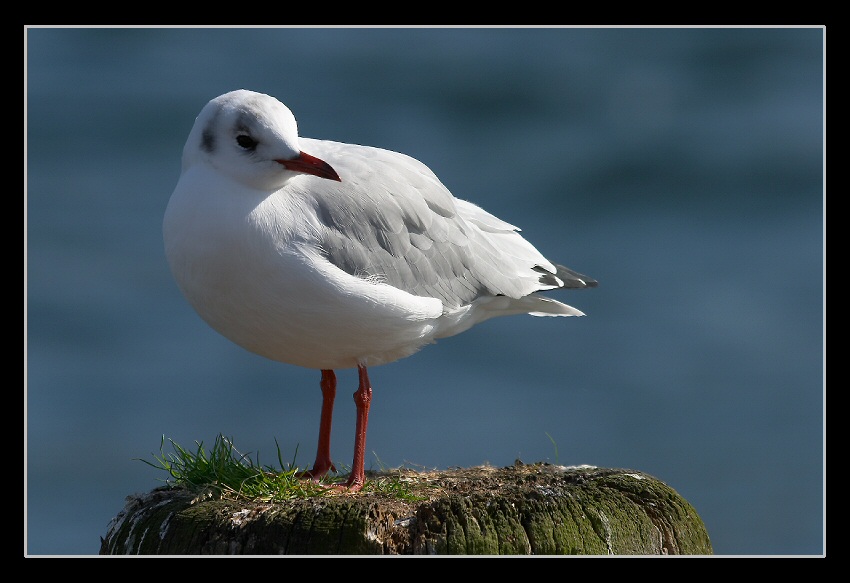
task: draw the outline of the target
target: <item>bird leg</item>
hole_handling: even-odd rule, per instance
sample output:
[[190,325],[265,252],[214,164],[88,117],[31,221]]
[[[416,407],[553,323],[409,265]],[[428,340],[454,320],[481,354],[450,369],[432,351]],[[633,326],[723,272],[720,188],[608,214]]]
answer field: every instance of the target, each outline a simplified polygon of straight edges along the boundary
[[359,387],[353,395],[356,408],[356,428],[354,454],[350,476],[344,486],[350,491],[355,492],[360,490],[365,483],[365,473],[364,469],[367,427],[369,410],[372,397],[372,389],[365,366],[358,365],[359,379]]
[[[366,436],[368,424],[368,416],[372,395],[372,390],[366,367],[358,364],[359,380],[359,386],[353,395],[356,408],[356,426],[354,454],[350,476],[344,484],[332,487],[353,492],[360,491],[365,483],[365,458]],[[321,386],[323,399],[317,455],[312,469],[298,474],[299,478],[308,478],[317,481],[331,470],[336,471],[330,456],[330,438],[333,408],[336,391],[336,376],[332,370],[322,370]]]
[[336,377],[333,370],[323,370],[320,384],[323,398],[321,414],[319,435],[316,458],[312,469],[298,474],[298,478],[309,478],[317,481],[330,470],[337,471],[331,460],[330,451],[330,438],[334,403],[336,392]]

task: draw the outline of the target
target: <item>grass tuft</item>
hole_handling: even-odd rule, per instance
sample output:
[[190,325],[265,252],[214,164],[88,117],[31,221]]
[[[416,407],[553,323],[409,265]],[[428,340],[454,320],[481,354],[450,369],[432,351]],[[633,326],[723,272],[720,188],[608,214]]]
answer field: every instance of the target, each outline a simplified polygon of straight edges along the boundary
[[[245,499],[255,501],[279,502],[292,499],[327,496],[337,492],[329,487],[343,481],[342,477],[324,477],[319,482],[298,478],[297,474],[305,468],[299,468],[295,463],[295,455],[290,463],[284,464],[279,444],[276,440],[278,468],[260,463],[258,452],[254,460],[237,450],[232,439],[219,434],[208,452],[203,443],[196,441],[194,450],[186,449],[169,438],[173,452],[165,453],[166,437],[162,436],[159,454],[152,454],[155,461],[138,460],[169,474],[163,481],[170,487],[181,487],[206,497],[229,499]],[[367,480],[361,492],[383,494],[406,500],[416,500],[424,498],[412,494],[410,483],[401,481],[398,476],[388,474]]]

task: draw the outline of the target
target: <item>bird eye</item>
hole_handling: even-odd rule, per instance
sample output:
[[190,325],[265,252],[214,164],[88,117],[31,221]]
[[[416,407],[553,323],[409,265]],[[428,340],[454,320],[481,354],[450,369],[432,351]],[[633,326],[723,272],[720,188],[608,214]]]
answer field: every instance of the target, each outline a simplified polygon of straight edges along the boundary
[[247,150],[253,150],[257,147],[258,142],[251,137],[247,135],[242,134],[242,135],[237,136],[236,140],[239,146]]

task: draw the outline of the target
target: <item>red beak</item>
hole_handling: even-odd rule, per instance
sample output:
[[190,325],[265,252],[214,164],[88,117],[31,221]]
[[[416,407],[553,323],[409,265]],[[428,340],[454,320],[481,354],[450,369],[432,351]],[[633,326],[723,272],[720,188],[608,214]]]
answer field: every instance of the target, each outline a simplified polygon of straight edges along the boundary
[[289,160],[278,159],[276,161],[291,171],[314,175],[323,178],[341,182],[341,179],[334,169],[327,163],[320,159],[303,152],[296,158]]

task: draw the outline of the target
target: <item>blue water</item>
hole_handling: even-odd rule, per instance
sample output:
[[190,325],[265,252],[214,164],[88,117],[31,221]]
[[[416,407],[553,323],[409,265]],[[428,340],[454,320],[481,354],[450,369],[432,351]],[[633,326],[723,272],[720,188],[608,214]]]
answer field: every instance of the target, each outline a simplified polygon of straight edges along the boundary
[[[663,480],[690,501],[705,522],[717,555],[819,555],[825,552],[825,349],[824,30],[818,29],[27,29],[25,236],[25,555],[96,555],[110,519],[122,509],[125,495],[152,490],[166,477],[137,458],[152,460],[163,435],[185,446],[231,435],[239,449],[276,463],[276,444],[306,466],[315,454],[320,402],[319,373],[265,360],[236,347],[206,326],[182,298],[168,271],[161,242],[161,217],[179,173],[181,150],[195,116],[209,99],[232,89],[247,88],[276,95],[295,112],[303,135],[379,146],[407,153],[430,165],[451,190],[515,224],[548,257],[599,279],[599,289],[556,294],[588,317],[549,320],[519,316],[490,321],[402,361],[369,371],[374,387],[366,466],[439,468],[541,461],[639,469]],[[354,430],[354,371],[341,372],[332,453],[339,465],[350,464]]]

